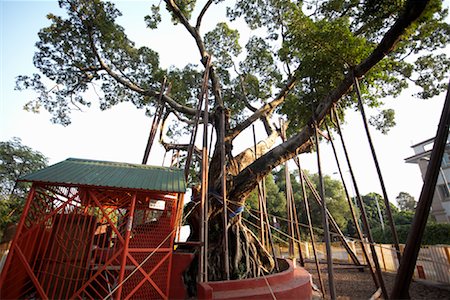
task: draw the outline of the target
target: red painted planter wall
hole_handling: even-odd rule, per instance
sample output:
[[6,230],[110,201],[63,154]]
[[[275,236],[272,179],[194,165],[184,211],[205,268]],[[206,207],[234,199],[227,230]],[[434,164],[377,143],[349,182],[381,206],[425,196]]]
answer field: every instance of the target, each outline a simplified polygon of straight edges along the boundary
[[285,270],[279,273],[262,277],[249,279],[226,281],[218,281],[198,284],[198,299],[225,299],[229,300],[234,299],[238,300],[249,299],[273,299],[272,292],[277,299],[312,299],[311,275],[304,269],[300,267],[294,268],[291,260],[283,259],[279,259],[280,265],[285,265]]

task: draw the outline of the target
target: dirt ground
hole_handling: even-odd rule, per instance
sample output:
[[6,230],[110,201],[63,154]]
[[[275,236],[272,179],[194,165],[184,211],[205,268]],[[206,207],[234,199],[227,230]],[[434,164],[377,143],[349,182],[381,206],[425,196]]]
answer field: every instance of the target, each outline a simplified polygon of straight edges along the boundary
[[[338,299],[369,299],[375,293],[376,289],[371,276],[368,270],[361,272],[354,268],[348,268],[348,265],[334,265],[334,279],[336,291]],[[436,285],[419,281],[412,281],[409,292],[411,299],[421,299],[432,300],[436,299],[441,300],[450,299],[450,285]],[[311,274],[313,277],[313,282],[320,290],[320,287],[315,264],[309,262],[304,266]],[[383,273],[383,277],[388,293],[390,293],[394,284],[395,278],[395,274],[387,273]],[[321,264],[321,272],[325,287],[328,294],[327,268],[326,264]],[[315,299],[320,299],[320,293],[314,298]]]

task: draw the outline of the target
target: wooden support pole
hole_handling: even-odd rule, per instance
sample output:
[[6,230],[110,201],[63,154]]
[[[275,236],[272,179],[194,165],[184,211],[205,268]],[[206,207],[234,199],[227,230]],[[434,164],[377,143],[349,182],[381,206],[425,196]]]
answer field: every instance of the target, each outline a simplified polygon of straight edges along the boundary
[[327,260],[328,278],[330,297],[332,300],[336,299],[336,293],[334,281],[334,276],[332,256],[331,243],[329,228],[327,209],[325,197],[325,190],[323,178],[322,173],[320,152],[319,143],[317,123],[314,123],[317,160],[320,186],[320,195],[322,200],[322,212],[323,222],[324,236],[324,240],[326,247]]
[[368,222],[367,216],[362,198],[360,194],[356,180],[350,160],[346,145],[344,141],[343,135],[341,129],[340,131],[340,126],[338,118],[336,118],[337,123],[340,136],[344,152],[349,170],[353,185],[356,195],[357,202],[361,213],[361,218],[363,222],[363,226],[365,233],[370,245],[373,260],[375,267],[378,283],[378,284],[382,291],[385,299],[388,299],[388,295],[387,292],[382,275],[381,270],[376,252],[374,245],[370,226]]
[[164,111],[164,103],[162,102],[162,98],[164,94],[166,85],[166,77],[164,77],[161,87],[161,89],[159,97],[157,104],[157,106],[153,120],[147,143],[146,148],[144,152],[144,156],[142,162],[142,164],[147,164],[149,156],[154,139],[154,138],[156,134],[158,124],[159,125],[162,115]]
[[225,120],[226,116],[225,114],[225,110],[222,106],[221,121],[220,135],[221,141],[221,154],[222,176],[222,188],[223,210],[223,233],[224,255],[224,263],[226,279],[229,280],[230,278],[229,257],[228,234],[228,219],[227,196],[227,171],[226,160],[225,137]]
[[285,168],[285,177],[286,199],[286,205],[288,224],[288,234],[290,238],[289,241],[289,255],[292,259],[293,258],[295,257],[294,248],[294,243],[293,243],[295,239],[294,234],[294,221],[293,217],[292,200],[292,190],[288,187],[290,187],[290,175],[287,162],[284,164]]
[[361,96],[358,79],[355,77],[353,77],[358,100],[359,107],[363,121],[366,134],[370,147],[374,163],[375,164],[381,187],[385,204],[386,214],[389,221],[390,228],[394,243],[394,245],[397,251],[397,257],[400,262],[401,258],[401,254],[399,245],[399,241],[393,218],[389,200],[381,171],[378,160],[372,140],[370,133],[364,108],[362,101]]
[[437,180],[439,173],[443,155],[448,137],[450,124],[450,83],[449,83],[446,97],[431,155],[426,173],[424,182],[416,209],[412,225],[408,235],[406,245],[397,274],[393,290],[390,298],[397,299],[405,299],[409,298],[409,288],[420,248],[423,235],[433,199]]
[[[292,249],[292,256],[295,257],[295,247],[293,246],[293,242],[295,239],[295,234],[297,234],[297,238],[296,242],[298,248],[299,258],[301,266],[304,266],[304,259],[302,254],[301,245],[301,239],[297,214],[295,204],[294,194],[293,192],[289,169],[288,166],[288,162],[285,162],[285,170],[286,196],[288,211],[288,218],[289,222],[288,227],[291,238],[289,245],[289,249],[290,255]],[[283,142],[287,141],[286,140],[286,134],[284,122],[281,118],[280,120],[281,136]]]
[[320,265],[316,250],[315,239],[312,224],[308,198],[307,196],[304,177],[305,176],[301,167],[299,158],[295,155],[294,161],[298,167],[303,197],[305,210],[307,218],[308,226],[314,258],[317,272],[321,291],[323,296],[325,296],[325,288],[322,277],[320,269]]
[[[262,245],[265,245],[265,235],[264,214],[263,215],[264,208],[263,210],[264,205],[263,203],[264,199],[263,190],[261,186],[261,183],[258,183],[258,200],[259,220],[260,230],[259,235]],[[255,161],[257,158],[257,147],[256,138],[255,127],[253,123],[252,125],[253,137],[254,145],[254,149]]]
[[[294,210],[292,206],[293,203],[292,198],[293,198],[291,184],[290,179],[290,175],[287,160],[284,164],[285,172],[285,179],[286,201],[286,207],[288,223],[288,234],[290,238],[289,241],[289,255],[291,258],[295,258],[294,247],[294,239],[295,241],[294,232],[294,221],[293,212]],[[286,135],[284,123],[282,119],[280,119],[281,136],[283,143],[286,139]]]
[[[199,98],[199,102],[197,108],[196,114],[194,118],[194,129],[190,141],[187,154],[185,168],[185,179],[187,180],[188,178],[192,157],[195,146],[195,142],[197,134],[199,122],[203,104],[203,101],[205,97],[205,93],[207,93],[208,85],[209,71],[211,58],[208,56],[207,58],[201,91]],[[208,102],[207,96],[205,101]]]
[[[341,243],[346,250],[347,252],[350,256],[355,265],[360,266],[361,264],[358,259],[356,255],[348,244],[346,240],[344,235],[328,209],[326,209],[329,221],[341,242]],[[314,198],[320,207],[320,208],[324,208],[323,207],[322,205],[323,201],[321,197],[313,185],[309,178],[305,176],[305,181],[312,192],[314,197]]]
[[203,222],[202,228],[203,230],[203,271],[202,269],[203,277],[203,282],[208,282],[208,234],[209,228],[208,224],[209,210],[208,181],[209,167],[208,144],[208,137],[209,113],[208,111],[209,107],[207,87],[204,91],[205,95],[204,97],[205,99],[203,115],[203,137],[202,160],[202,173],[201,197],[203,212],[202,216]]
[[[359,224],[348,190],[347,186],[344,179],[343,173],[341,168],[333,138],[327,124],[325,123],[327,131],[333,151],[343,187],[350,210],[357,234],[361,248],[363,252],[363,255],[367,263],[371,275],[375,285],[378,289],[379,285],[377,279],[369,258],[367,251],[363,242],[364,238],[360,228]],[[340,128],[337,124],[338,132],[340,131]],[[334,112],[334,116],[337,118],[338,117]],[[364,271],[364,268],[359,270]]]
[[[263,178],[258,184],[258,202],[260,222],[260,235],[261,243],[265,248],[268,241],[271,249],[272,255],[274,259],[276,270],[279,271],[279,265],[277,260],[276,255],[275,249],[272,237],[268,215],[268,212],[266,203],[266,199],[265,181]],[[257,158],[257,154],[255,126],[252,125],[254,144],[255,161]]]
[[303,268],[305,265],[304,259],[301,247],[301,239],[299,225],[297,210],[296,211],[294,195],[292,189],[292,185],[290,186],[291,190],[291,194],[294,220],[294,225],[297,237],[296,244],[297,242],[299,257],[300,264]]
[[261,193],[263,196],[263,203],[262,201],[263,206],[264,226],[265,224],[266,228],[265,232],[271,249],[272,255],[274,259],[276,271],[280,271],[278,261],[276,257],[276,254],[273,239],[271,232],[269,219],[268,214],[266,199],[265,179],[264,181],[264,178],[258,187],[261,189]]

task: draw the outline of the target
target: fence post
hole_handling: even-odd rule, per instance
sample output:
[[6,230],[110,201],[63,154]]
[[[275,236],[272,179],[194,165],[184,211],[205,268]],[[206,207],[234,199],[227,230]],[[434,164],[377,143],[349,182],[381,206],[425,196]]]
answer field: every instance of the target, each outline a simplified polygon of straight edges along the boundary
[[310,259],[309,243],[310,242],[305,242],[307,241],[303,242],[304,246],[304,258],[306,259]]
[[[357,257],[359,258],[357,252],[355,244],[355,241],[350,241],[349,243],[350,247]],[[350,255],[347,254],[349,264],[350,263],[352,263],[352,259],[351,259]]]
[[379,244],[381,255],[382,260],[383,264],[384,271],[388,270],[386,268],[386,264],[384,254],[384,249],[382,245],[383,244]]
[[417,264],[416,269],[417,267],[418,277],[421,279],[426,279],[426,278],[423,266],[419,265],[418,266]]
[[450,264],[450,247],[446,246],[445,247],[445,252],[447,259],[447,263]]

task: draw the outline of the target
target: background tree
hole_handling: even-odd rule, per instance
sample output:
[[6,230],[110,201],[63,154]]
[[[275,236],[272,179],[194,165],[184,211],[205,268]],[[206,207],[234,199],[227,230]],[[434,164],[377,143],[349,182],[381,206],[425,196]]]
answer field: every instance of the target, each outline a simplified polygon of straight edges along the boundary
[[[349,210],[342,183],[338,180],[334,180],[329,175],[324,175],[325,197],[328,209],[338,225],[343,231],[347,228],[347,223],[351,221],[350,208]],[[307,218],[304,207],[303,201],[303,195],[299,181],[298,171],[296,170],[291,173],[291,183],[294,193],[294,197],[300,224],[307,225]],[[322,223],[321,209],[315,200],[312,191],[306,186],[308,201],[309,199],[311,217],[313,226],[317,228],[323,228]],[[284,167],[281,167],[279,171],[274,171],[274,175],[275,181],[280,191],[285,195],[286,192],[285,175]],[[304,171],[312,183],[315,189],[319,192],[319,178],[318,174],[310,174],[306,171]],[[308,238],[309,232],[304,226],[300,227],[303,232],[305,237]]]
[[398,196],[396,198],[398,205],[399,209],[402,211],[410,211],[414,212],[417,202],[413,196],[406,192],[400,192]]
[[8,224],[14,223],[18,221],[29,189],[29,184],[24,182],[17,181],[20,177],[46,167],[48,162],[46,157],[41,153],[30,148],[22,144],[20,138],[14,138],[9,141],[4,142],[0,142],[0,241]]
[[[382,196],[373,192],[362,196],[362,198],[364,205],[369,224],[371,228],[381,227],[381,223],[383,220],[383,225],[388,224],[384,212],[386,207],[385,206],[384,201]],[[398,211],[398,209],[391,203],[391,209]],[[378,206],[376,205],[378,201]],[[381,212],[381,217],[379,216]]]
[[[270,173],[266,176],[265,180],[266,200],[269,219],[271,226],[275,226],[273,217],[275,217],[279,226],[278,229],[284,232],[287,232],[287,225],[285,221],[287,213],[286,212],[286,197],[284,192],[280,191],[278,184],[274,180],[274,175]],[[244,218],[245,218],[255,225],[259,225],[258,198],[258,192],[256,188],[250,195],[245,202],[246,208],[246,213],[244,213]],[[271,232],[276,236],[275,243],[287,239],[276,232]],[[251,226],[255,234],[258,234],[258,230],[255,226]]]
[[[332,107],[338,103],[342,119],[346,108],[355,107],[355,96],[352,90],[353,77],[361,78],[364,102],[371,106],[381,105],[381,98],[388,95],[397,96],[411,81],[420,87],[418,97],[429,98],[441,92],[445,87],[450,63],[448,58],[438,50],[448,44],[450,37],[450,26],[444,21],[447,14],[440,0],[378,1],[321,1],[313,5],[309,2],[280,0],[236,1],[226,10],[229,20],[242,18],[253,31],[244,48],[239,43],[239,32],[231,27],[229,22],[220,21],[215,28],[202,35],[202,22],[211,7],[223,5],[222,1],[209,0],[203,3],[181,0],[167,0],[151,7],[150,14],[145,20],[149,28],[156,29],[160,21],[166,19],[183,28],[195,40],[201,64],[164,69],[159,66],[158,54],[146,46],[138,48],[128,39],[123,28],[115,22],[120,13],[113,4],[96,0],[60,0],[60,5],[66,12],[63,17],[49,13],[50,25],[40,31],[34,63],[40,74],[18,77],[17,85],[19,89],[35,89],[38,97],[26,107],[32,111],[42,107],[53,115],[52,121],[66,125],[70,123],[70,110],[91,106],[92,95],[86,92],[95,89],[101,108],[106,109],[120,102],[129,101],[152,114],[160,99],[166,108],[165,121],[174,114],[170,140],[163,138],[162,143],[166,148],[186,149],[186,145],[176,145],[181,136],[191,130],[203,71],[209,71],[210,123],[214,126],[215,144],[210,161],[209,188],[221,191],[221,138],[220,119],[225,118],[225,144],[227,160],[227,184],[230,208],[234,210],[243,205],[259,180],[271,172],[274,168],[298,154],[310,150],[314,122],[321,126]],[[230,240],[237,245],[230,253],[232,263],[231,272],[238,279],[273,270],[273,260],[237,217],[230,221]],[[268,138],[259,143],[255,154],[252,146],[237,154],[232,152],[234,140],[255,121],[263,124]],[[215,258],[222,248],[220,238],[209,241],[210,280],[223,279],[223,261]],[[221,207],[214,198],[210,198],[210,237],[220,237],[223,232],[221,221]],[[272,118],[281,116],[289,120],[288,137],[284,143],[276,144],[279,131],[272,124]],[[165,76],[171,84],[171,89],[160,96],[161,82]],[[393,117],[389,113],[389,124],[393,124]],[[180,56],[186,49],[180,46]],[[164,7],[169,15],[160,12]]]

